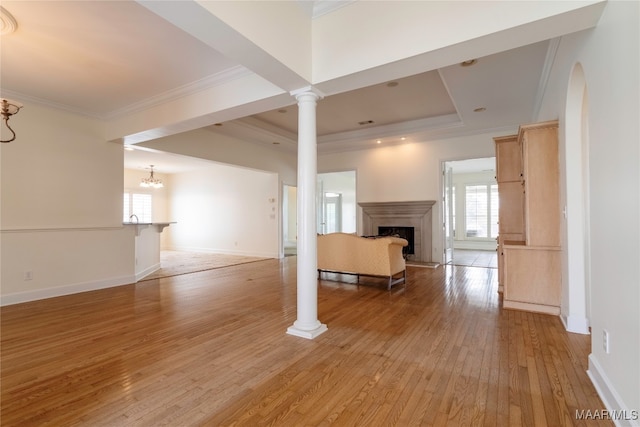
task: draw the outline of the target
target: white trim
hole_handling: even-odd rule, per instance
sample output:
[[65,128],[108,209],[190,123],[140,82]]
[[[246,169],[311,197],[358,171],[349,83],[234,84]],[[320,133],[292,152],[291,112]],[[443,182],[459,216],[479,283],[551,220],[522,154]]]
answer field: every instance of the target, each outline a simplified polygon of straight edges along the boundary
[[[593,354],[590,354],[588,358],[589,366],[587,373],[598,394],[608,411],[620,411],[626,413],[631,413],[632,411],[623,404],[622,400],[606,375],[604,371],[595,358]],[[612,419],[612,420],[616,426],[640,426],[639,420],[618,420]]]
[[585,317],[571,316],[567,316],[561,315],[561,320],[565,328],[569,332],[588,335],[591,334],[589,326],[589,320]]
[[131,284],[135,283],[136,280],[134,276],[121,276],[107,279],[69,285],[16,293],[0,296],[0,306],[10,305],[73,294],[120,286]]
[[306,330],[300,329],[295,326],[291,326],[286,330],[287,334],[303,338],[309,339],[313,339],[320,335],[328,330],[326,324],[320,324],[316,329],[310,330]]
[[106,119],[114,119],[122,117],[157,106],[162,105],[170,101],[195,94],[216,86],[227,83],[233,80],[254,74],[243,66],[238,65],[203,78],[164,92],[103,115],[99,118]]
[[454,244],[453,249],[466,250],[496,251],[497,245],[496,239],[489,240],[454,240]]
[[12,227],[12,226],[0,230],[0,233],[30,233],[53,232],[85,231],[95,231],[116,230],[124,228],[124,224],[121,224],[117,226],[103,227],[76,227],[72,226],[66,227],[49,227],[41,228],[35,227],[31,228],[27,227]]
[[347,6],[356,1],[357,0],[341,0],[337,1],[325,0],[317,0],[312,2],[312,21],[320,17],[331,13],[343,7]]
[[149,267],[142,271],[136,273],[135,278],[136,282],[140,281],[140,280],[149,275],[155,272],[161,268],[161,264],[157,263]]
[[277,252],[255,252],[238,250],[226,249],[218,249],[197,247],[179,246],[172,246],[166,249],[167,250],[175,251],[196,252],[202,253],[221,254],[233,255],[246,256],[268,258],[272,258],[279,259],[279,256]]
[[18,99],[47,107],[61,110],[95,119],[105,120],[116,119],[154,107],[176,99],[195,94],[216,86],[224,84],[233,80],[255,74],[241,65],[238,65],[200,79],[169,90],[154,96],[107,113],[101,113],[89,111],[72,106],[63,104],[17,92],[9,90],[3,89],[3,95],[13,98]]
[[531,122],[537,122],[539,113],[542,105],[542,101],[547,88],[548,83],[551,72],[560,43],[562,37],[558,37],[550,40],[546,55],[545,60],[539,81],[536,93],[532,119]]

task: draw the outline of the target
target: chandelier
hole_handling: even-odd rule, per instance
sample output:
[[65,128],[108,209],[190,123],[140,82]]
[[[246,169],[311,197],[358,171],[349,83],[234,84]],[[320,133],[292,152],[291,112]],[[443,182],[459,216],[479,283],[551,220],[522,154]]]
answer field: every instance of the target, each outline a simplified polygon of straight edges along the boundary
[[153,169],[154,165],[150,165],[150,176],[147,178],[143,178],[140,183],[140,186],[145,188],[149,187],[154,188],[162,188],[163,184],[161,180],[154,177],[154,173]]
[[11,132],[12,136],[10,139],[4,140],[5,139],[0,140],[1,143],[7,143],[11,142],[16,139],[16,134],[14,130],[9,126],[8,122],[10,117],[18,112],[22,107],[22,105],[14,101],[2,98],[0,101],[0,113],[7,129]]

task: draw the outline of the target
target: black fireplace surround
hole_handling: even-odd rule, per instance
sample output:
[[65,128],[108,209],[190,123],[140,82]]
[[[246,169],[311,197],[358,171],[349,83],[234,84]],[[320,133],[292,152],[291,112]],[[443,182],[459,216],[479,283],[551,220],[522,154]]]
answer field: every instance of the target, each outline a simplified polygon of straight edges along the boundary
[[399,237],[404,239],[408,241],[408,245],[403,248],[403,255],[405,258],[409,255],[415,255],[414,246],[414,227],[398,226],[378,226],[378,236],[390,236]]
[[359,202],[358,204],[362,209],[362,235],[367,236],[381,234],[380,227],[396,228],[413,227],[413,240],[410,244],[413,253],[406,253],[406,259],[413,262],[430,263],[432,259],[432,208],[436,201],[421,200],[419,201],[381,202]]

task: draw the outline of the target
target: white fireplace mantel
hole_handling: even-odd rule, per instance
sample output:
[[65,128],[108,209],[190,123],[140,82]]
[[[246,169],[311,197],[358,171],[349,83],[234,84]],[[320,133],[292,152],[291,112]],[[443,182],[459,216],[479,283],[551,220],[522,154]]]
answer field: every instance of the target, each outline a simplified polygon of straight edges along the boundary
[[405,201],[403,202],[362,202],[358,204],[363,209],[363,231],[364,235],[373,235],[378,234],[378,227],[414,227],[414,255],[410,260],[427,263],[432,261],[432,208],[436,201]]

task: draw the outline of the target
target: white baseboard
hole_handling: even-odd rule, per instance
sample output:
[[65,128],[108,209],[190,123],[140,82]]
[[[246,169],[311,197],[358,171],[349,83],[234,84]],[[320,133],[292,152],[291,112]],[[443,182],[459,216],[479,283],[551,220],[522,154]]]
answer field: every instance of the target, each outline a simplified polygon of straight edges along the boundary
[[279,258],[278,252],[271,253],[257,252],[245,251],[226,249],[204,248],[196,247],[192,247],[174,246],[167,250],[177,251],[196,252],[205,253],[222,254],[233,255],[246,256],[268,258]]
[[495,251],[497,246],[496,241],[467,241],[462,240],[458,241],[454,241],[454,252],[456,249],[467,250],[480,250]]
[[136,273],[135,278],[136,282],[139,281],[145,277],[155,272],[161,268],[161,263],[156,263],[158,264],[153,265],[142,271]]
[[565,329],[569,332],[581,334],[590,335],[589,322],[587,318],[574,316],[566,316],[562,315],[560,317]]
[[[638,409],[632,410],[626,407],[605,373],[593,355],[591,353],[588,358],[589,362],[589,367],[587,373],[593,384],[598,394],[608,411],[617,415],[622,419],[611,418],[616,426],[625,427],[636,427],[640,426],[640,421],[638,418]],[[635,417],[635,419],[629,419]]]
[[4,295],[0,296],[0,306],[12,305],[32,301],[79,293],[136,283],[136,278],[133,276],[124,276],[95,281],[62,286]]

